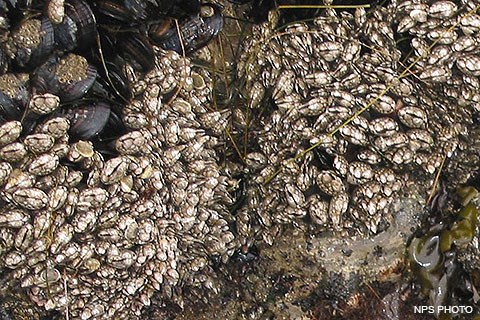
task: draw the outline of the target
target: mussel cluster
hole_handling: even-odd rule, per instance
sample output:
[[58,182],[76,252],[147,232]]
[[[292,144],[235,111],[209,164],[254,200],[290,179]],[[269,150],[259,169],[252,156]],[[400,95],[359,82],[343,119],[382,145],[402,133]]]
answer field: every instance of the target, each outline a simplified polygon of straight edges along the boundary
[[[139,319],[146,307],[171,302],[183,307],[186,287],[189,294],[200,297],[206,289],[218,293],[214,265],[228,260],[235,252],[246,252],[259,238],[271,245],[284,226],[305,226],[313,238],[327,232],[337,238],[353,236],[363,252],[374,252],[371,239],[385,239],[389,234],[404,245],[407,234],[419,222],[393,215],[392,207],[402,199],[428,198],[439,171],[452,187],[468,182],[480,168],[480,131],[478,126],[480,19],[478,1],[397,1],[353,10],[321,9],[308,21],[285,24],[289,20],[274,9],[249,30],[246,39],[238,36],[240,56],[231,56],[234,72],[221,74],[224,87],[239,86],[231,93],[218,93],[217,69],[204,67],[215,52],[207,46],[225,25],[223,12],[233,12],[240,1],[202,3],[196,0],[154,1],[128,0],[55,0],[24,3],[0,0],[0,106],[0,297],[13,295],[28,302],[39,316],[53,310],[74,319]],[[395,264],[404,247],[395,243]],[[263,1],[242,5],[254,8]],[[215,100],[222,95],[228,103]]]
[[[111,1],[100,1],[88,3],[82,0],[52,1],[26,4],[16,3],[2,3],[2,14],[3,28],[1,44],[1,85],[2,119],[7,120],[22,120],[30,130],[46,114],[64,115],[75,123],[70,133],[77,138],[89,139],[99,134],[110,120],[112,126],[119,127],[118,117],[125,102],[132,97],[129,79],[136,71],[148,71],[153,69],[155,60],[154,45],[183,54],[189,54],[207,44],[222,29],[223,21],[219,6],[214,4],[201,5],[199,1],[165,1],[146,3],[134,1],[122,3]],[[56,98],[47,95],[56,95],[60,101],[55,103]],[[109,102],[105,104],[98,105],[98,101]],[[50,105],[44,105],[48,97]],[[19,18],[20,11],[24,15]]]

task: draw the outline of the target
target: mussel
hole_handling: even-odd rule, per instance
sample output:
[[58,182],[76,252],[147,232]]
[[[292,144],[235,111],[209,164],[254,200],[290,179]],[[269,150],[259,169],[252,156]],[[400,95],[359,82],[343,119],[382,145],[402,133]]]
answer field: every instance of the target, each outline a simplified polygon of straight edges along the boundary
[[33,67],[45,61],[53,51],[55,46],[53,25],[47,17],[44,17],[40,19],[28,19],[22,22],[11,34],[11,43],[15,60],[20,67]]
[[163,17],[171,17],[179,19],[186,17],[190,15],[196,14],[200,11],[201,3],[199,0],[179,0],[159,1],[123,0],[122,1],[108,0],[97,1],[95,5],[96,11],[101,20],[109,24],[116,24],[131,25],[140,24],[149,20],[154,20]]
[[111,109],[109,105],[103,102],[98,102],[94,103],[91,103],[65,108],[60,113],[70,121],[70,126],[69,133],[74,137],[80,139],[90,139],[98,135],[103,129],[109,120]]
[[90,48],[93,43],[94,43],[97,32],[96,26],[95,17],[89,5],[84,0],[69,0],[66,4],[66,14],[62,22],[53,26],[55,33],[55,40],[57,49],[62,51],[83,50]]
[[28,101],[29,91],[28,92],[29,84],[29,78],[28,74],[22,73],[17,74],[10,73],[0,76],[0,115],[6,119],[10,120],[15,119],[20,119],[24,111],[24,109]]
[[[117,1],[103,0],[105,1],[98,1],[95,8],[98,15],[108,24],[130,24],[135,22],[135,15],[124,5]],[[131,7],[132,10],[137,12],[136,14],[144,18],[144,7],[140,6],[136,9]]]
[[116,97],[121,99],[121,101],[128,101],[132,96],[132,92],[128,81],[124,73],[119,67],[124,63],[123,61],[119,56],[114,59],[105,61],[106,70],[103,70],[101,77],[99,77],[99,81],[103,87],[110,89],[108,91],[112,93],[114,98]]
[[222,30],[224,22],[220,6],[213,4],[206,4],[202,6],[199,14],[192,15],[183,20],[178,23],[178,29],[174,20],[167,20],[160,23],[151,24],[148,29],[148,35],[153,42],[166,50],[171,50],[181,53],[189,54],[205,46]]
[[70,53],[61,57],[52,56],[47,62],[43,64],[35,70],[32,76],[32,84],[37,93],[51,93],[59,96],[62,102],[72,101],[81,98],[93,85],[97,77],[97,71],[95,67],[89,64],[87,60],[83,57],[75,54]]
[[145,36],[138,33],[128,33],[120,40],[120,47],[125,56],[133,63],[134,67],[139,70],[146,72],[153,69],[155,61],[155,55],[153,47],[149,39]]
[[177,18],[179,19],[186,16],[196,14],[200,12],[201,6],[201,0],[174,0],[172,1],[163,1],[161,4],[161,8],[164,15],[170,17]]

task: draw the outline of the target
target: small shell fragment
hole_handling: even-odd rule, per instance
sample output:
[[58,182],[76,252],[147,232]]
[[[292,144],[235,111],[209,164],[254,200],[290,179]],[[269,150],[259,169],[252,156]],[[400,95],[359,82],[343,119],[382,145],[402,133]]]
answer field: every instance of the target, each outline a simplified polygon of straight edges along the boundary
[[126,134],[118,139],[115,144],[117,151],[121,154],[127,155],[131,155],[142,152],[147,145],[145,137],[140,131],[133,131]]
[[448,18],[454,15],[458,9],[457,5],[454,2],[450,1],[435,1],[430,7],[428,11],[428,14],[433,17],[437,18],[441,18],[443,19]]
[[427,127],[427,116],[426,112],[422,109],[418,107],[402,107],[398,112],[398,116],[401,122],[407,126],[411,128],[415,128],[424,129]]
[[15,209],[8,209],[1,212],[0,213],[0,226],[4,227],[17,228],[21,228],[24,224],[30,220],[30,215],[24,211],[23,210]]
[[107,185],[119,182],[126,174],[127,170],[129,166],[129,162],[127,158],[121,156],[119,157],[113,158],[107,161],[105,164],[100,176],[100,180]]
[[341,221],[342,223],[344,213],[347,211],[349,202],[349,197],[347,193],[343,192],[341,192],[333,197],[330,201],[328,212],[334,228],[338,228],[341,227]]
[[49,195],[48,193],[49,200],[49,204],[48,206],[50,210],[55,211],[59,209],[65,204],[68,194],[68,189],[64,186],[59,186],[50,190]]
[[70,125],[69,121],[65,118],[61,117],[57,117],[48,120],[44,123],[39,126],[39,132],[51,135],[54,139],[58,139],[65,136],[70,126]]
[[90,188],[84,190],[80,192],[77,202],[76,206],[77,210],[81,211],[85,211],[96,208],[101,208],[103,204],[107,201],[108,197],[108,191],[102,188]]
[[465,74],[477,77],[480,76],[480,57],[477,55],[462,55],[457,59],[456,64],[459,69]]
[[3,258],[4,264],[7,268],[14,269],[21,265],[22,264],[26,261],[26,256],[22,253],[18,251],[14,250],[7,253]]
[[398,126],[397,122],[393,119],[389,117],[381,117],[383,118],[378,118],[371,121],[369,127],[370,131],[374,134],[380,136],[388,136],[393,135],[397,130],[398,132]]
[[6,183],[7,180],[9,176],[12,171],[12,166],[7,162],[0,162],[0,186]]

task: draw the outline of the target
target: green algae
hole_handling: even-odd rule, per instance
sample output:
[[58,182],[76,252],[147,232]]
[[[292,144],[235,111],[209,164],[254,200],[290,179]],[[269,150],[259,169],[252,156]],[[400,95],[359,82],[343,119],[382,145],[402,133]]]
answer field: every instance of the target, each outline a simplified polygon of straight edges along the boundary
[[[457,193],[463,206],[458,212],[455,220],[450,227],[441,229],[435,228],[422,237],[413,239],[409,247],[409,258],[413,273],[419,281],[423,294],[429,297],[430,304],[437,310],[442,306],[450,305],[452,298],[452,287],[459,268],[456,258],[456,250],[466,246],[474,237],[477,223],[478,209],[471,201],[478,193],[476,189],[472,187],[461,188]],[[451,319],[451,315],[435,312],[435,316],[439,319]]]

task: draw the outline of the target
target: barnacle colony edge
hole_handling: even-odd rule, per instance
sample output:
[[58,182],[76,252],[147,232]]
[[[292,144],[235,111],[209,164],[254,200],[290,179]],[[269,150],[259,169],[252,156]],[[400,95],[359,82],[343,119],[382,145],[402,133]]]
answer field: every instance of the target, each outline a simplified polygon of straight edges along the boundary
[[[206,287],[218,291],[214,269],[214,259],[226,260],[237,250],[246,250],[261,237],[268,244],[291,224],[313,237],[332,229],[335,236],[312,241],[317,261],[327,269],[357,274],[367,279],[377,277],[380,262],[389,267],[402,261],[405,235],[417,223],[409,206],[415,208],[428,196],[438,167],[446,156],[450,159],[442,172],[454,185],[464,183],[478,168],[478,147],[469,145],[478,135],[472,120],[478,100],[475,65],[463,56],[474,55],[477,41],[465,48],[466,38],[479,35],[474,19],[470,19],[478,4],[467,3],[436,13],[437,2],[417,5],[404,1],[374,8],[368,14],[360,8],[353,14],[327,9],[310,23],[294,23],[278,33],[274,19],[252,27],[252,34],[242,41],[243,52],[237,62],[238,77],[246,82],[243,94],[247,103],[225,107],[213,101],[212,90],[217,85],[215,72],[194,65],[191,59],[175,52],[147,46],[140,35],[119,44],[132,65],[123,79],[120,72],[103,75],[129,83],[133,92],[120,113],[112,107],[109,112],[120,115],[126,132],[113,140],[115,154],[108,153],[94,138],[87,141],[65,135],[75,118],[56,117],[33,124],[32,132],[23,132],[25,123],[9,121],[3,125],[1,150],[5,210],[2,215],[4,276],[10,287],[20,284],[20,288],[39,309],[58,310],[64,316],[85,318],[138,317],[146,306],[171,300],[182,306],[185,288],[201,293]],[[392,22],[408,17],[413,21],[402,25],[402,33],[409,32],[414,50],[411,66],[403,69]],[[153,65],[131,56],[138,44],[155,57]],[[37,98],[47,110],[56,108],[57,100],[46,92]],[[383,257],[369,256],[372,238],[386,249]],[[235,203],[233,192],[239,179],[245,182],[242,203]],[[425,56],[439,45],[453,45],[448,54]],[[222,147],[228,131],[236,148]],[[26,76],[15,76],[23,81],[20,92],[30,91]],[[345,259],[344,248],[354,247],[351,259]],[[65,54],[57,60],[79,59],[83,57]],[[197,55],[215,56],[208,47]],[[325,258],[321,252],[330,247],[335,250]],[[372,258],[370,266],[361,266],[365,257]],[[104,108],[95,106],[93,110],[105,116]],[[82,1],[72,6],[86,9]],[[92,115],[91,110],[72,113]]]

